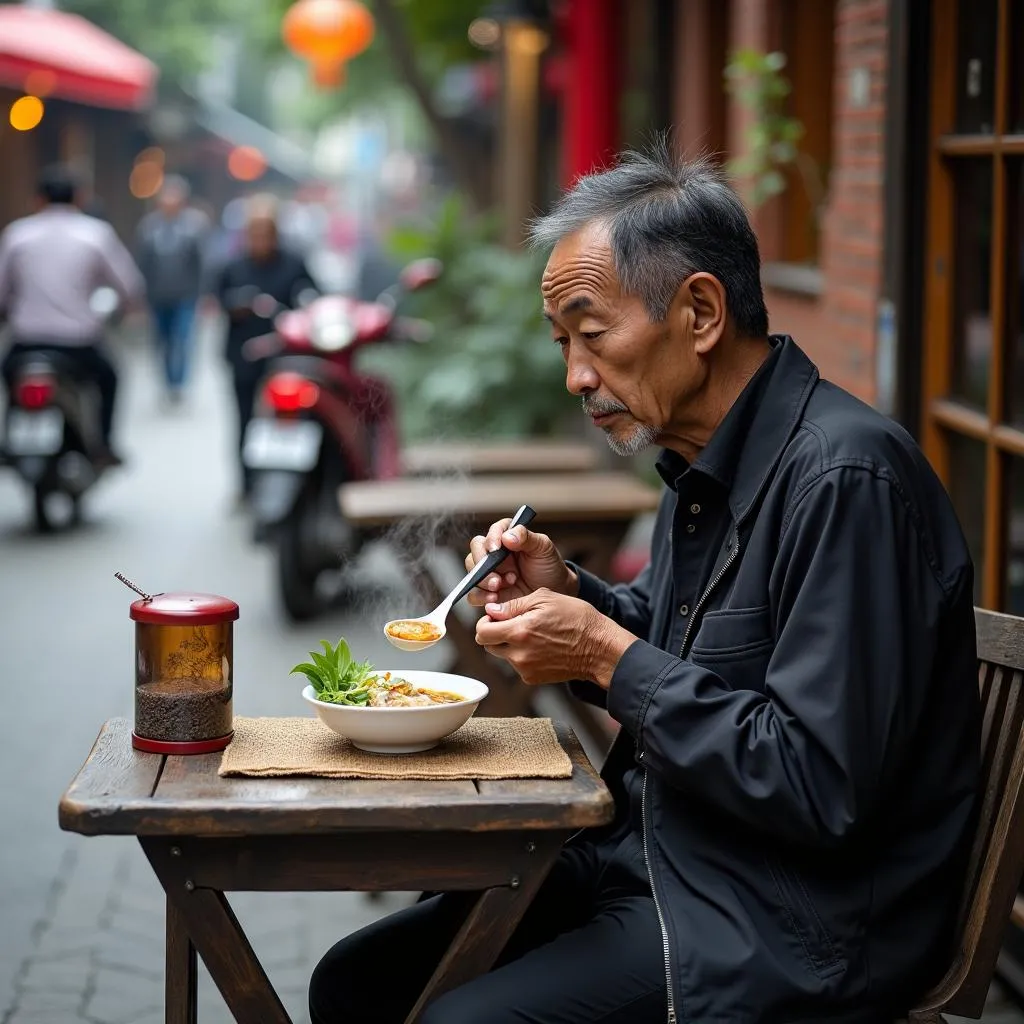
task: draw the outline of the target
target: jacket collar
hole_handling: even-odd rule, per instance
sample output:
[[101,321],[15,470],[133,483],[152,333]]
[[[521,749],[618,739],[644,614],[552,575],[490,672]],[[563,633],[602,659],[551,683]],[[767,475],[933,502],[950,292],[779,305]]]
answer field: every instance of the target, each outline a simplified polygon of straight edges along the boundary
[[775,334],[770,338],[774,350],[733,406],[704,449],[691,466],[680,454],[664,450],[656,467],[667,485],[675,490],[679,479],[689,468],[711,477],[729,489],[729,505],[734,521],[741,523],[755,504],[801,419],[811,392],[819,379],[818,369],[789,336]]
[[736,523],[741,523],[756,504],[773,473],[784,450],[799,426],[812,391],[820,379],[817,367],[789,336],[782,335],[771,338],[781,348],[741,450],[729,499],[730,508]]

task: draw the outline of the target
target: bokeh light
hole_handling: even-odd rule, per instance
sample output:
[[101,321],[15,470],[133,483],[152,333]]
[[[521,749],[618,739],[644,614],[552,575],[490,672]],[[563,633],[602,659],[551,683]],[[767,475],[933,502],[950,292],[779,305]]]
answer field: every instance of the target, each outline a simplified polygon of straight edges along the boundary
[[267,166],[266,159],[258,148],[251,146],[237,146],[231,152],[228,158],[227,167],[229,174],[240,181],[255,181],[263,175]]
[[12,103],[9,113],[9,123],[15,129],[21,131],[29,131],[35,128],[42,120],[45,108],[41,99],[34,95],[26,95],[19,98]]
[[501,27],[496,19],[485,17],[473,19],[468,28],[468,39],[475,46],[482,49],[493,49],[498,45],[501,35]]
[[154,160],[144,160],[136,163],[129,178],[129,190],[134,197],[140,199],[148,199],[155,195],[160,189],[163,183],[164,175],[162,166]]

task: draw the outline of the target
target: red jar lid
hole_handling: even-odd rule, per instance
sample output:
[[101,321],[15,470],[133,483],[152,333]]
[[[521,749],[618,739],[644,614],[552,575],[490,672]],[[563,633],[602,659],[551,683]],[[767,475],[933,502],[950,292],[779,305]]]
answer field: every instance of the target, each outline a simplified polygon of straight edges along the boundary
[[184,625],[189,626],[208,625],[237,620],[239,616],[239,608],[235,602],[221,596],[198,593],[167,593],[154,595],[150,600],[140,599],[130,605],[130,619],[139,622],[164,625]]

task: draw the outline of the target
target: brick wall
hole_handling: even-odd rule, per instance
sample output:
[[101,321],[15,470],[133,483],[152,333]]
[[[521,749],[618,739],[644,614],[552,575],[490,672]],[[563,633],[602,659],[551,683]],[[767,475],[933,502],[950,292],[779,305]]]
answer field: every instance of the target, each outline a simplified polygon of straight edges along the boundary
[[836,77],[834,93],[835,114],[833,130],[834,163],[825,218],[823,254],[824,291],[822,297],[823,320],[813,348],[822,371],[869,402],[875,397],[875,323],[883,258],[884,142],[888,0],[839,0],[836,15]]
[[[836,15],[832,171],[823,228],[821,268],[823,281],[821,294],[812,298],[778,288],[765,288],[772,329],[792,334],[818,364],[825,376],[870,402],[875,396],[875,321],[883,253],[884,108],[886,80],[888,0],[836,0]],[[747,46],[766,51],[779,46],[779,0],[730,0],[729,50]],[[685,149],[700,140],[692,112],[696,96],[708,94],[709,82],[682,62],[676,90],[678,130]],[[780,250],[782,205],[771,202],[755,212],[753,219],[765,261],[776,259]],[[748,115],[733,102],[728,103],[725,138],[731,155],[743,147]],[[687,14],[695,0],[682,4],[684,30],[698,30],[701,20]]]

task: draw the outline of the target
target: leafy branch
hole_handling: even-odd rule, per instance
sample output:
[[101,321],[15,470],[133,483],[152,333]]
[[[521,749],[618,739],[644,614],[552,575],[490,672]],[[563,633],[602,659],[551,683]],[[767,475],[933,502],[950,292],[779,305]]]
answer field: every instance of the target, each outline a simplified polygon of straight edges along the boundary
[[525,437],[551,435],[579,418],[579,404],[565,389],[565,368],[560,349],[550,341],[550,330],[542,316],[539,288],[545,257],[528,250],[510,251],[498,243],[496,218],[472,216],[465,199],[456,194],[450,196],[419,223],[407,223],[390,235],[389,246],[392,257],[402,263],[425,254],[438,257],[446,269],[437,283],[411,297],[409,312],[430,321],[435,329],[431,343],[420,346],[380,346],[361,352],[361,365],[387,376],[396,391],[404,437],[409,440],[431,437]]
[[746,153],[729,162],[730,173],[751,182],[751,201],[756,206],[783,192],[786,186],[783,169],[799,162],[800,155],[797,146],[804,133],[802,122],[786,113],[786,102],[792,87],[782,72],[786,64],[786,55],[777,51],[764,53],[751,49],[740,49],[733,52],[724,72],[728,90],[753,117],[746,135]]

